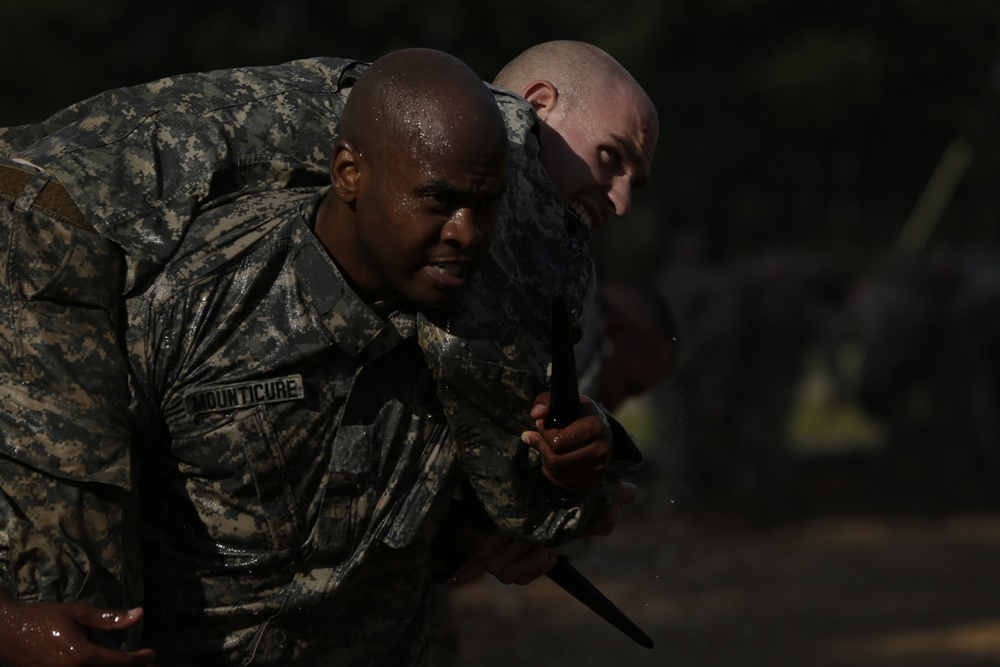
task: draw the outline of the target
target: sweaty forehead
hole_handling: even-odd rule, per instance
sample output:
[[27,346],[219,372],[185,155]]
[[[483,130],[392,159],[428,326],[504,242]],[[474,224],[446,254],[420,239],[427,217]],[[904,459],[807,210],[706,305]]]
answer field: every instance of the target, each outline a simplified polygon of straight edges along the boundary
[[656,111],[651,102],[642,90],[627,86],[619,98],[620,102],[618,125],[621,137],[631,144],[635,154],[631,156],[639,164],[648,169],[654,154],[658,137],[658,120]]
[[410,115],[405,122],[407,126],[400,133],[401,139],[409,143],[411,153],[416,157],[447,154],[459,148],[466,148],[471,153],[487,154],[499,146],[506,148],[506,133],[500,118],[491,116],[488,109],[470,107],[460,110],[454,107],[448,108],[439,107],[434,112]]

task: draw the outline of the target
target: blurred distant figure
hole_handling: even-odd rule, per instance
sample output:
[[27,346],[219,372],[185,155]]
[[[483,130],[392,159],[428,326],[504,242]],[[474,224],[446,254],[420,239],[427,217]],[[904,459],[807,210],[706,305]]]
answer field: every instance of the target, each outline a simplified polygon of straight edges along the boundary
[[646,393],[671,372],[675,365],[677,353],[677,331],[671,307],[665,296],[651,285],[640,283],[610,282],[599,286],[593,311],[588,317],[588,327],[575,349],[581,392],[595,399],[611,412],[618,410],[627,399]]
[[996,481],[1000,479],[1000,417],[996,408],[1000,400],[1000,252],[995,248],[959,251],[936,247],[925,259],[906,263],[895,262],[865,276],[853,292],[852,307],[865,350],[858,392],[863,406],[885,427],[888,469],[900,480],[920,491],[925,502],[945,506],[981,488],[994,495],[974,499],[996,501]]
[[996,482],[1000,480],[1000,351],[1000,252],[995,248],[968,251],[956,258],[954,291],[943,302],[943,321],[941,379],[936,396],[940,418],[934,433],[938,457],[951,461],[944,469],[954,477],[947,482],[958,486],[971,475],[989,474],[989,486],[996,500]]
[[889,261],[876,268],[864,272],[854,281],[849,302],[849,313],[864,351],[857,391],[860,404],[882,426],[886,468],[893,475],[924,477],[925,462],[931,447],[932,395],[939,350],[935,301],[927,268],[915,262]]
[[732,486],[729,479],[732,457],[732,421],[741,321],[741,307],[736,277],[731,268],[711,258],[708,237],[699,229],[676,230],[670,257],[657,277],[657,287],[670,298],[681,345],[677,351],[676,370],[654,390],[658,447],[645,456],[645,467],[662,472],[669,499],[682,509],[689,510],[721,497]]
[[795,464],[789,441],[790,419],[805,372],[806,350],[815,346],[822,350],[825,365],[836,386],[842,385],[836,353],[838,342],[836,322],[843,293],[842,281],[818,257],[796,248],[769,247],[738,264],[741,287],[742,319],[734,411],[735,483],[736,499],[752,511],[754,519],[764,528],[791,518],[797,511]]
[[685,510],[734,505],[765,526],[784,520],[794,508],[794,468],[788,440],[789,420],[803,374],[805,350],[814,345],[821,345],[832,374],[837,379],[835,321],[842,290],[840,282],[819,259],[794,248],[770,247],[735,262],[711,262],[694,239],[686,238],[659,279],[676,309],[679,335],[684,342],[679,355],[677,372],[656,395],[665,471],[672,498]]

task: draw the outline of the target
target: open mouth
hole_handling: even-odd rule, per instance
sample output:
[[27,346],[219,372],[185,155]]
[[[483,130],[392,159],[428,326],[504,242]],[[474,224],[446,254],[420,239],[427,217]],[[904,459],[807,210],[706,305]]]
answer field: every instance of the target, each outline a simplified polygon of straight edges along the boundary
[[594,226],[594,222],[587,208],[582,204],[576,201],[572,201],[568,204],[567,208],[581,220],[585,224],[587,228],[593,230]]
[[425,265],[424,270],[434,285],[439,289],[449,290],[462,288],[473,272],[473,268],[469,263],[458,261],[460,262],[431,262]]
[[444,276],[455,278],[461,278],[464,269],[462,265],[454,264],[431,264],[429,268]]

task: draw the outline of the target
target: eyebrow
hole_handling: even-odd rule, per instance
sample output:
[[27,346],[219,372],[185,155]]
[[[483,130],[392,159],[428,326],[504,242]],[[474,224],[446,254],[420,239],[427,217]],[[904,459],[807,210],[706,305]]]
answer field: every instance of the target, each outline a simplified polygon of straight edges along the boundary
[[[639,149],[634,142],[619,134],[612,134],[612,137],[624,154],[629,162],[637,167],[648,161],[645,155]],[[642,185],[646,182],[646,175],[644,171],[643,174],[635,179],[634,183],[636,188]]]
[[446,180],[435,179],[420,184],[416,189],[420,195],[449,193],[461,192],[453,185]]
[[[449,181],[438,179],[434,179],[425,182],[416,187],[416,192],[421,195],[445,195],[451,198],[460,198],[474,195],[474,191],[469,189],[459,188]],[[507,187],[507,181],[504,179],[499,190],[495,195],[502,196],[506,193]]]

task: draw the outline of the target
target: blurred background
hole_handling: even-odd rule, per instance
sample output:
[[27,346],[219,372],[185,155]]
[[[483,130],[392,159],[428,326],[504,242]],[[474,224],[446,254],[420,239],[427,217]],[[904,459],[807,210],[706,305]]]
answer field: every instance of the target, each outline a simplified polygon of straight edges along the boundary
[[1000,4],[992,0],[842,0],[836,3],[795,0],[509,0],[500,4],[470,0],[260,1],[0,0],[6,29],[0,48],[0,125],[27,124],[99,91],[187,71],[276,63],[321,54],[372,60],[395,47],[426,46],[453,52],[489,81],[507,60],[531,44],[562,37],[592,42],[619,59],[648,91],[660,111],[661,133],[652,175],[628,218],[600,231],[592,243],[600,279],[651,284],[670,301],[677,325],[677,360],[671,376],[618,410],[646,452],[642,498],[614,536],[579,551],[579,564],[658,641],[652,653],[636,647],[543,581],[520,590],[479,583],[456,591],[463,664],[596,664],[621,659],[637,665],[1000,665],[1000,597],[993,579],[1000,550],[1000,225],[1000,136],[996,124],[1000,91]]

